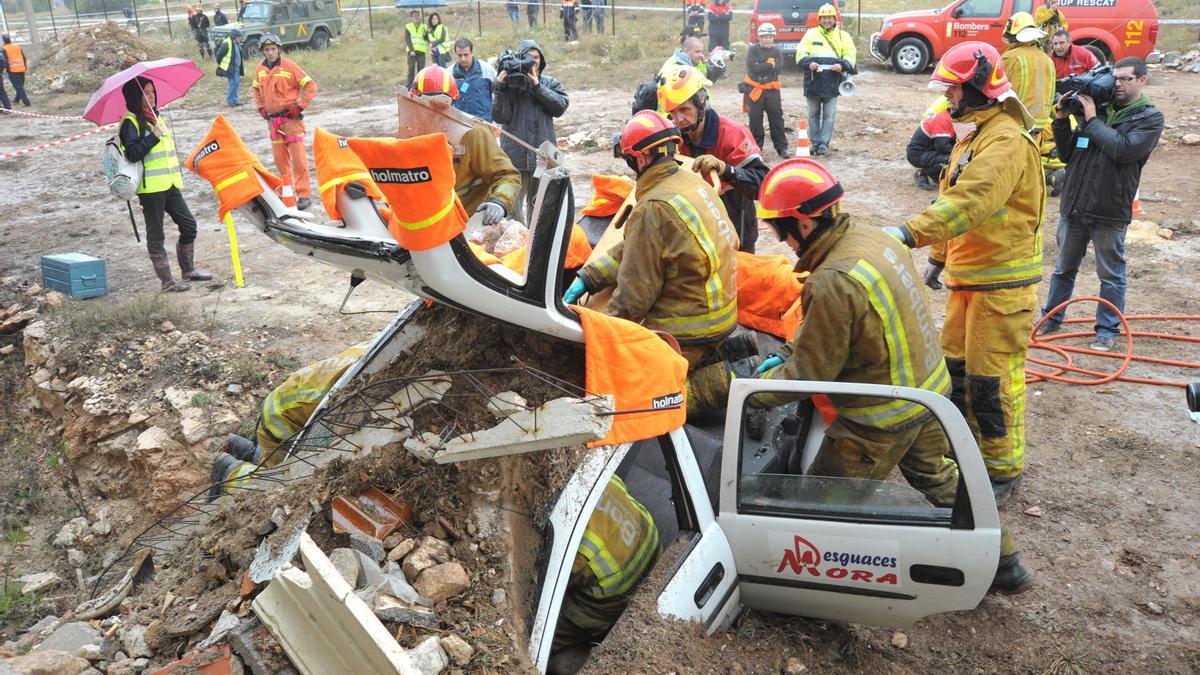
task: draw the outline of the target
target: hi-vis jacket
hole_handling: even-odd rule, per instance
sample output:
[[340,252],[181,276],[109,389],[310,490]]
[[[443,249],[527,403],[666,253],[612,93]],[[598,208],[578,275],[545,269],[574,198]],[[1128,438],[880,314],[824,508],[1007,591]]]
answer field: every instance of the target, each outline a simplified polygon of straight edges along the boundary
[[150,194],[164,192],[173,187],[182,189],[183,183],[182,172],[173,139],[165,120],[159,120],[165,133],[162,138],[156,137],[151,129],[140,130],[137,118],[134,114],[128,113],[123,117],[119,132],[122,144],[122,151],[129,162],[142,162],[144,172],[142,182],[137,191],[138,194]]
[[966,116],[959,121],[977,124],[976,128],[956,145],[941,179],[939,196],[929,207],[905,224],[917,247],[934,244],[930,259],[946,263],[946,284],[953,290],[984,290],[1032,285],[1040,281],[1042,273],[1042,225],[1045,202],[1045,186],[1038,146],[1012,112],[999,106]]
[[627,221],[624,241],[580,270],[580,276],[591,291],[617,286],[605,313],[672,334],[681,345],[713,343],[723,339],[735,328],[737,319],[736,262],[738,240],[721,201],[713,187],[694,173],[683,171],[675,162],[662,162],[647,169],[636,182],[637,205]]
[[[793,338],[780,353],[787,361],[762,376],[766,379],[851,382],[916,387],[948,396],[950,380],[927,298],[908,249],[880,229],[854,224],[843,214],[798,258],[797,271],[811,271],[801,291],[804,317]],[[882,430],[904,430],[928,419],[931,413],[919,404],[901,400],[883,400],[871,397],[830,395],[839,418]],[[753,403],[767,407],[795,399],[795,395],[767,396],[758,394]]]
[[258,445],[265,459],[282,441],[287,439],[307,423],[316,407],[344,372],[364,353],[369,344],[361,342],[336,355],[311,364],[292,374],[269,394],[263,404],[256,435]]
[[491,127],[483,124],[478,124],[460,139],[461,155],[456,147],[454,159],[454,168],[456,179],[454,189],[467,213],[472,213],[484,200],[494,200],[504,206],[507,213],[513,213],[516,200],[521,188],[521,178],[511,161],[501,148]]
[[[825,98],[839,96],[839,87],[845,75],[855,73],[857,51],[853,39],[848,32],[836,26],[828,31],[818,25],[806,31],[796,51],[796,60],[804,74],[804,95]],[[821,66],[842,65],[843,73],[826,70],[810,71],[809,64],[814,62]]]
[[621,478],[613,475],[590,518],[572,567],[571,586],[579,589],[584,595],[597,599],[611,599],[629,593],[651,568],[659,551],[659,533],[649,512],[629,494]]
[[1016,94],[1036,121],[1031,134],[1036,139],[1050,123],[1051,110],[1054,102],[1056,73],[1053,61],[1036,43],[1014,43],[1007,46],[1002,55],[1003,68]]

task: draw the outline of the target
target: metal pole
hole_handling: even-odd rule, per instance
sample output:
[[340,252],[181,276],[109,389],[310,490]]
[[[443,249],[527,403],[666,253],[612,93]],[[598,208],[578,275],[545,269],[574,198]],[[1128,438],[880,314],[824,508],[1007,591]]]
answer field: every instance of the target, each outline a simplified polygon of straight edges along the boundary
[[547,16],[546,5],[545,0],[541,0],[542,10],[542,24],[546,26],[547,20]]
[[57,28],[54,14],[53,9],[54,0],[48,0],[47,4],[48,4],[54,38],[56,40],[58,39]]
[[73,0],[74,11],[76,20],[77,27],[81,27],[81,25],[78,7],[77,0]]
[[140,19],[138,14],[137,1],[135,0],[131,0],[136,30],[140,38],[141,34]]
[[615,0],[610,6],[610,10],[612,14],[612,19],[611,23],[612,27],[612,36],[616,38],[616,4]]
[[372,5],[371,0],[367,0],[368,8],[368,15],[369,31],[370,39],[373,40],[374,38],[373,25],[373,18]]
[[164,14],[168,31],[169,39],[173,38],[172,31],[171,23],[169,15],[169,9],[168,0],[163,0],[164,6],[165,14]]
[[477,0],[477,26],[478,34],[481,38],[483,34],[482,29],[482,4],[481,0]]
[[862,17],[862,0],[858,0],[857,5],[857,20],[856,37],[861,37]]
[[104,18],[107,23],[108,20],[108,16],[107,5],[106,0],[102,0],[102,7],[104,15]]

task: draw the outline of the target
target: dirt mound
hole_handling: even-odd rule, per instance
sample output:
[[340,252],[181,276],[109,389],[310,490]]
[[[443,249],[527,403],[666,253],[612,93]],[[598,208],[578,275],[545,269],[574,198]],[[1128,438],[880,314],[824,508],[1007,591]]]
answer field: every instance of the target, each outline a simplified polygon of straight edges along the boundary
[[53,92],[72,93],[94,90],[106,78],[138,62],[159,58],[163,55],[139,39],[135,34],[111,21],[88,28],[73,30],[52,46],[53,51],[48,53],[41,67],[34,74],[46,88]]

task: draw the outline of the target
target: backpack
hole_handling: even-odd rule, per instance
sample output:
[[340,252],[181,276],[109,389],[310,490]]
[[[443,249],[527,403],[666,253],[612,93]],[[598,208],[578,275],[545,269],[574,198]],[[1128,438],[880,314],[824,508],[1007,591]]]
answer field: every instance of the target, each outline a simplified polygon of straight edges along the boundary
[[106,140],[102,153],[102,160],[106,181],[111,194],[116,197],[125,201],[130,201],[136,196],[138,188],[143,183],[144,168],[142,162],[129,162],[122,151],[119,136],[115,135]]

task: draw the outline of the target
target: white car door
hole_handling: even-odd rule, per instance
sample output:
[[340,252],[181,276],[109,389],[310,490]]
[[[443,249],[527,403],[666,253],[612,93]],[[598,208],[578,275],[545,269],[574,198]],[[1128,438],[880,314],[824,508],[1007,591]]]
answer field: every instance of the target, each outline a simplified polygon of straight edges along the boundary
[[[927,391],[901,387],[840,383],[735,379],[731,387],[722,462],[718,521],[733,547],[743,605],[757,609],[833,620],[902,627],[930,614],[974,608],[988,590],[998,563],[1000,534],[998,514],[979,450],[963,417],[949,400]],[[807,419],[780,424],[781,408],[774,409],[767,434],[751,434],[743,419],[748,397],[758,392],[805,394],[866,394],[887,399],[904,399],[924,406],[942,425],[961,471],[955,508],[935,508],[903,480],[874,481],[800,474],[808,464],[801,459],[823,440],[824,430]],[[784,428],[802,440],[783,455],[786,435],[771,432]],[[811,416],[811,403],[798,406],[797,411]]]

